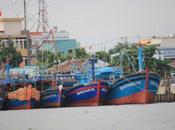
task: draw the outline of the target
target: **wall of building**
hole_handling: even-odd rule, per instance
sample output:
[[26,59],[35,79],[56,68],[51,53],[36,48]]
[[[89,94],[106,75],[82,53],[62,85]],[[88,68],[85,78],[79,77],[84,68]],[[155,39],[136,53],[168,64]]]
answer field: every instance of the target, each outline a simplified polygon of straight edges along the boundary
[[165,37],[160,37],[151,39],[151,45],[156,45],[158,48],[160,52],[160,55],[165,59],[175,59],[175,37],[163,36]]
[[79,46],[79,45],[75,39],[69,39],[65,40],[57,40],[55,44],[56,51],[58,51],[62,53],[67,54],[70,49],[72,49],[72,50],[80,47]]
[[0,21],[0,30],[1,32],[4,31],[4,26]]
[[21,23],[19,22],[6,22],[4,25],[4,29],[5,35],[20,35],[21,33]]
[[[58,52],[62,52],[66,54],[67,54],[67,53],[70,49],[74,50],[72,49],[80,48],[80,43],[75,40],[77,39],[70,39],[69,36],[69,32],[63,31],[57,32],[57,30],[54,30],[54,33],[52,34],[48,37],[48,36],[50,32],[31,32],[30,34],[32,41],[32,47],[33,53],[36,52],[36,48],[39,48],[36,46],[40,46],[39,50],[45,50],[53,52],[60,51]],[[54,38],[53,36],[54,34]],[[44,40],[44,44],[43,42]]]
[[162,39],[162,41],[160,45],[161,48],[175,48],[175,38],[168,38],[166,39]]
[[55,41],[56,40],[64,40],[69,39],[69,32],[63,31],[59,31],[61,32],[54,32]]

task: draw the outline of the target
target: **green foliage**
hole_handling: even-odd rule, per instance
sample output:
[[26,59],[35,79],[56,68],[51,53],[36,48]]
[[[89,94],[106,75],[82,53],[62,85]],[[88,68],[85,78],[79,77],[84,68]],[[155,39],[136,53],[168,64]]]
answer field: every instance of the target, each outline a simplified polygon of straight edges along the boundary
[[[119,66],[123,67],[125,74],[134,73],[133,66],[137,72],[138,68],[138,46],[135,44],[127,44],[119,43],[112,49],[111,48],[108,52],[102,51],[100,51],[96,52],[96,57],[111,64],[115,66]],[[66,54],[58,52],[57,53],[53,53],[46,51],[41,52],[41,51],[38,52],[37,57],[39,61],[38,63],[40,66],[44,66],[47,68],[51,67],[55,64],[58,64],[59,62],[63,62],[69,59],[78,59],[85,58],[85,59],[90,57],[84,48],[79,48],[74,50],[70,50],[69,49],[68,54]],[[144,49],[143,53],[144,61],[144,67],[148,66],[148,67],[150,71],[159,73],[162,77],[163,76],[165,72],[170,72],[170,68],[168,65],[169,61],[168,60],[164,60],[156,59],[153,57],[156,52],[158,49],[154,46],[145,46]]]
[[110,55],[105,51],[100,51],[96,52],[95,56],[96,54],[96,58],[97,58],[105,62],[111,63],[110,62]]
[[47,68],[54,66],[54,65],[59,63],[60,61],[61,63],[62,58],[61,57],[61,53],[57,52],[58,53],[53,53],[49,51],[38,51],[37,54],[38,64],[40,67],[43,66]]
[[74,50],[75,54],[74,52],[74,57],[75,59],[79,59],[88,58],[89,56],[84,48],[78,48]]
[[74,50],[70,49],[68,52],[68,54],[61,53],[59,52],[53,53],[49,51],[38,51],[37,54],[38,64],[41,68],[41,66],[46,66],[44,67],[49,68],[61,62],[63,62],[67,60],[74,59],[86,58],[90,56],[86,53],[86,52],[84,48],[78,48],[80,49],[76,49]]
[[113,49],[110,49],[108,53],[109,53],[109,55],[113,54],[118,53],[122,50],[120,49],[126,48],[124,49],[128,49],[129,45],[125,43],[117,43],[117,45],[115,45]]
[[1,43],[0,46],[0,62],[2,63],[6,63],[7,61],[10,62],[11,66],[13,67],[17,67],[22,61],[22,57],[20,52],[17,52],[14,46],[14,44],[12,40],[10,38],[7,42],[7,45],[4,44],[6,43],[0,42]]
[[[120,43],[113,48],[114,49],[109,50],[110,55],[111,54],[115,54],[118,53],[119,55],[114,56],[111,60],[112,64],[118,66],[122,66],[125,73],[133,73],[133,71],[131,65],[128,61],[127,56],[120,50],[126,49],[126,52],[130,58],[130,60],[134,66],[137,71],[138,69],[138,53],[136,44],[129,44],[131,45],[123,44],[123,45]],[[166,60],[156,59],[153,57],[156,52],[158,49],[154,46],[146,46],[145,45],[143,54],[144,60],[144,69],[146,66],[148,67],[150,71],[159,73],[162,77],[164,76],[165,72],[169,73],[171,69],[168,64],[169,64],[169,60]],[[121,58],[121,54],[122,56],[122,61]]]

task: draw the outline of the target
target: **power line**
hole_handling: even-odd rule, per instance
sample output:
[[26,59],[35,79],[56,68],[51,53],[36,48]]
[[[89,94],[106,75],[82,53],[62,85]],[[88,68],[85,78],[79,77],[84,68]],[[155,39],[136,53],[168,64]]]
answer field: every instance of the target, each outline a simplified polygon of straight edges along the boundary
[[137,39],[138,42],[141,38],[151,38],[153,37],[143,36],[138,35],[140,36],[121,36],[108,40],[104,41],[91,44],[88,46],[104,46],[106,44],[113,43],[111,42],[116,42],[116,44],[122,40],[122,42],[127,43],[128,43],[128,39]]

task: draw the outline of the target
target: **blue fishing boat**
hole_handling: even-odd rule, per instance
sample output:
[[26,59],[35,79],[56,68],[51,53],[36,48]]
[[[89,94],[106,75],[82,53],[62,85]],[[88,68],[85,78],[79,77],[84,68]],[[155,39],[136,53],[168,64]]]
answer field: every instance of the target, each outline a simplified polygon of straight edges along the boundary
[[5,102],[6,109],[12,110],[25,109],[30,109],[35,108],[37,102],[39,101],[40,97],[40,91],[36,89],[36,80],[34,79],[27,79],[21,78],[23,79],[15,78],[17,79],[9,80],[9,81],[6,85],[6,89],[7,94]]
[[42,94],[40,104],[41,107],[46,108],[61,107],[63,105],[65,98],[65,91],[60,89],[49,89],[42,92]]
[[66,106],[96,106],[102,104],[103,104],[106,99],[108,91],[108,84],[104,82],[98,81],[99,82],[94,82],[86,84],[79,85],[72,88],[67,91],[66,98]]
[[26,109],[30,109],[35,108],[35,107],[37,103],[38,101],[39,103],[40,97],[40,91],[35,88],[30,84],[24,83],[26,84],[18,84],[20,83],[13,85],[13,88],[16,90],[13,90],[9,92],[8,91],[6,102],[6,108],[10,110]]
[[4,98],[2,97],[0,97],[0,111],[2,109],[4,102]]
[[4,103],[4,96],[5,98],[3,90],[4,88],[4,83],[3,85],[2,81],[0,81],[0,111],[3,107]]
[[108,104],[128,104],[145,103],[153,103],[154,101],[154,97],[157,92],[157,91],[159,84],[160,78],[158,74],[154,73],[151,73],[142,72],[126,76],[119,79],[112,85],[110,91],[109,89]]
[[36,100],[35,99],[25,100],[13,99],[9,99],[11,100],[7,100],[6,104],[6,108],[9,110],[14,110],[27,109],[31,109],[35,108],[36,102]]
[[0,83],[0,109],[4,108],[5,104],[6,97],[8,92],[8,90],[11,85],[11,80],[1,80]]
[[94,67],[96,60],[93,56],[89,61],[91,66],[91,69],[90,67],[91,74],[89,75],[77,74],[77,79],[79,82],[78,84],[71,88],[67,90],[66,99],[66,106],[94,106],[102,104],[104,104],[104,102],[106,99],[108,91],[108,83],[99,80],[95,80],[95,74]]
[[160,80],[160,76],[159,75],[155,73],[149,72],[148,68],[147,67],[145,71],[143,70],[142,55],[142,47],[139,47],[139,72],[137,72],[134,74],[133,74],[119,78],[115,83],[111,85],[111,89],[110,87],[107,103],[108,104],[128,104],[147,103],[153,103],[154,101],[154,97],[157,92]]
[[58,85],[56,81],[54,80],[41,80],[40,83],[41,84],[43,85],[41,93],[40,107],[44,108],[48,108],[61,107],[63,105],[65,98],[65,90],[62,85]]

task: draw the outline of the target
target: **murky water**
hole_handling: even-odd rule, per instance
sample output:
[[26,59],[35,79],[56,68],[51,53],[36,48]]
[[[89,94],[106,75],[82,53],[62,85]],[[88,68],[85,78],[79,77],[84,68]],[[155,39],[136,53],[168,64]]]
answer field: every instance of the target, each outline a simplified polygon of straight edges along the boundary
[[0,111],[0,130],[175,130],[175,103],[161,103],[159,104],[133,105],[108,106],[88,107],[61,108],[51,109],[39,109],[31,110],[9,111]]

